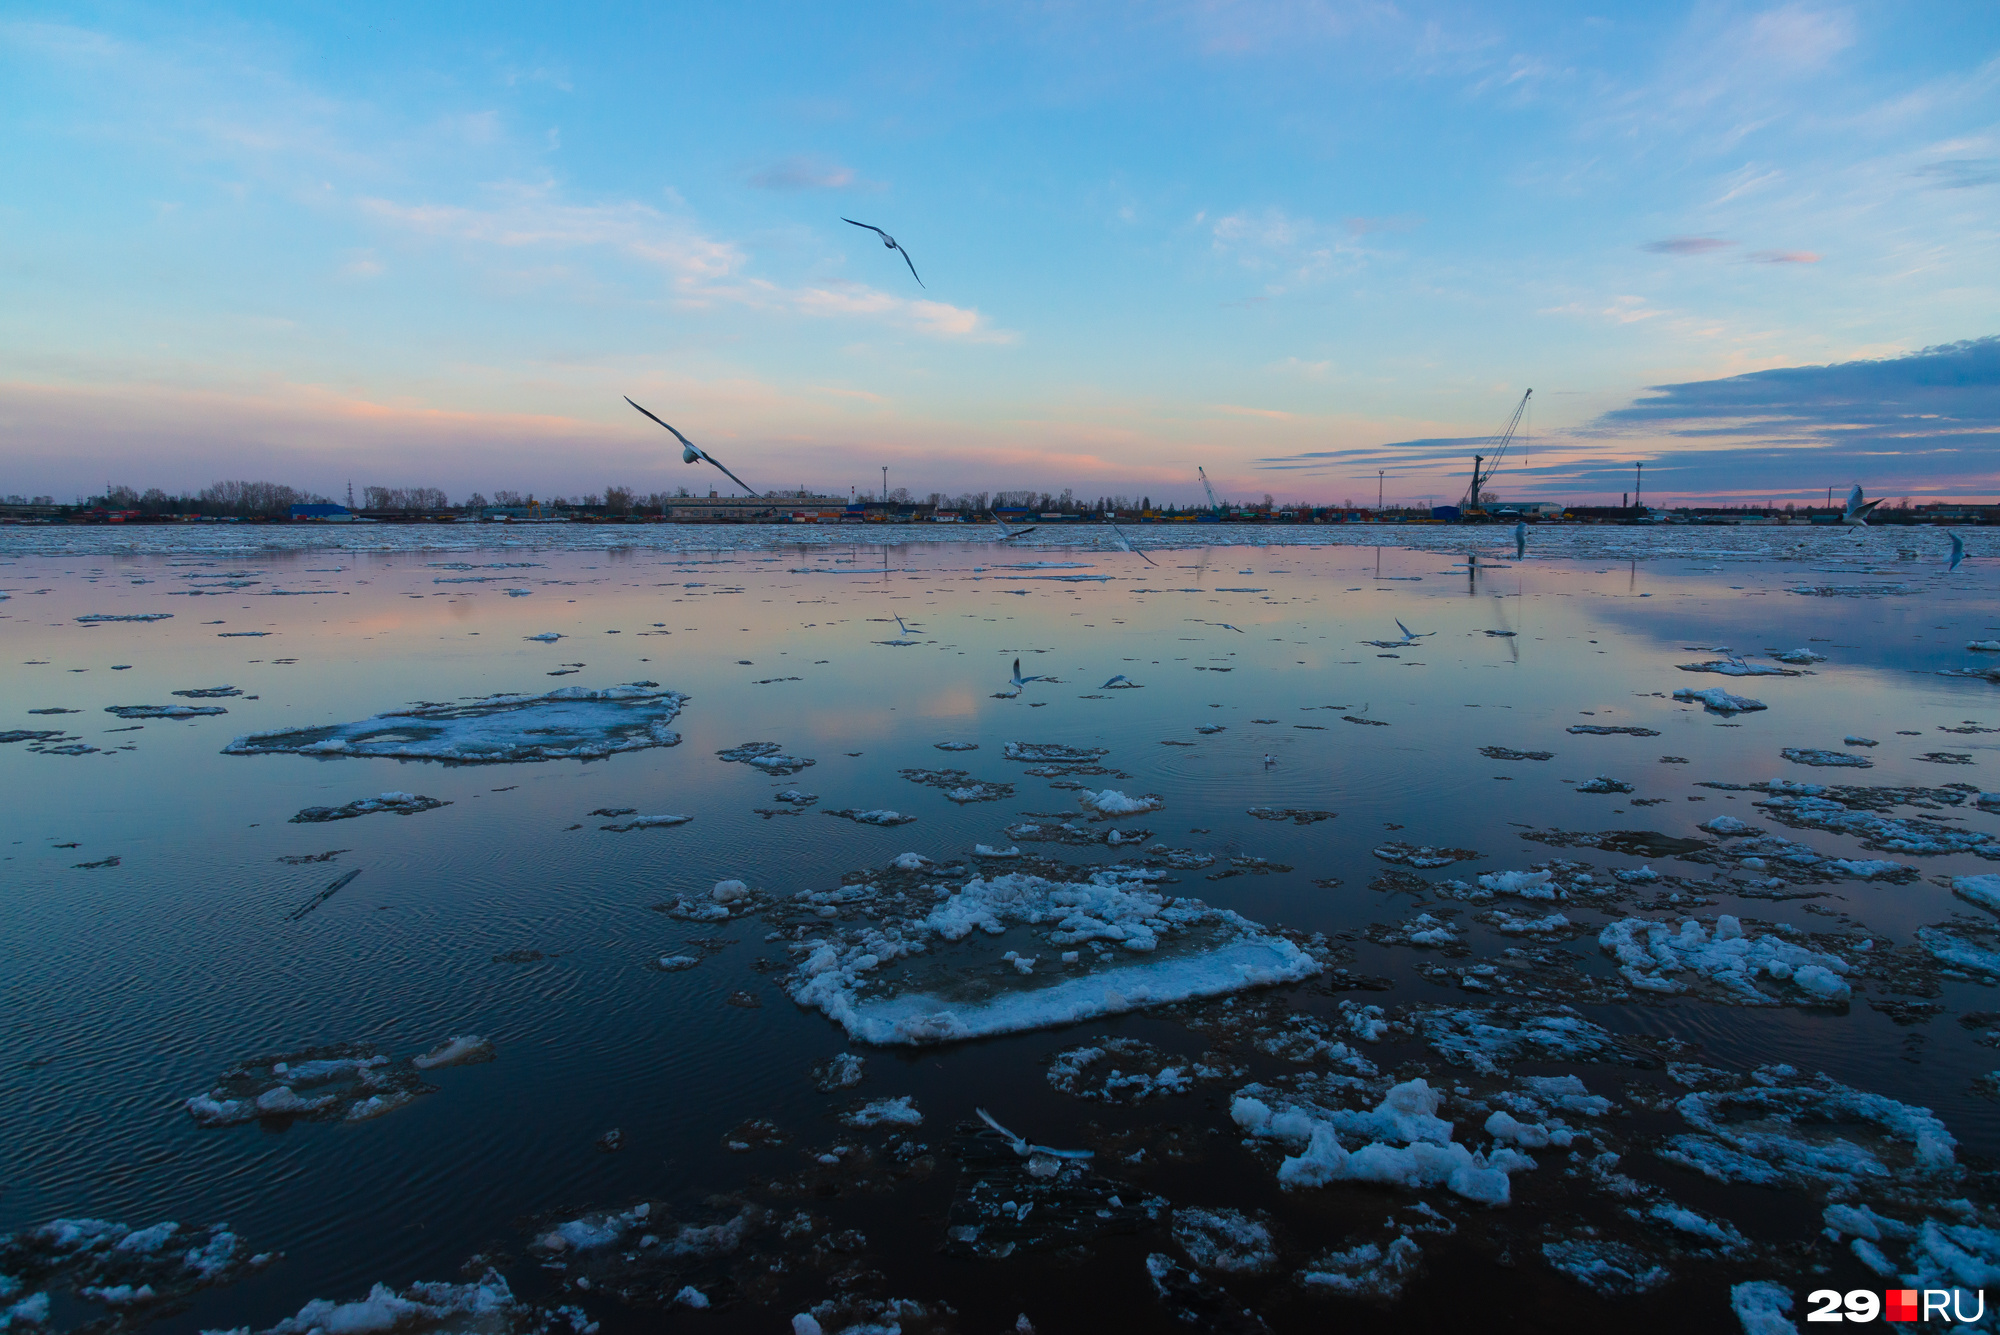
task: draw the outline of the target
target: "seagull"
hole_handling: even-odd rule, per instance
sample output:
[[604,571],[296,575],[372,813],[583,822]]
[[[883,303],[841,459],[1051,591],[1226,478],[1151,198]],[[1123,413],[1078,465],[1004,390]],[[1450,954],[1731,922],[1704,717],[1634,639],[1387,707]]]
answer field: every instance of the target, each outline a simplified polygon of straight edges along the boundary
[[1013,671],[1010,684],[1015,688],[1016,695],[1029,683],[1036,681],[1051,680],[1044,676],[1022,676],[1020,658],[1015,658],[1013,665]]
[[1850,492],[1842,519],[1843,526],[1866,527],[1868,519],[1881,500],[1864,503],[1862,487],[1857,483]]
[[1247,633],[1229,623],[1209,623],[1221,628],[1226,629],[1240,633]]
[[999,1123],[984,1108],[976,1108],[975,1112],[984,1123],[1004,1137],[1018,1156],[1025,1158],[1037,1153],[1049,1155],[1056,1158],[1080,1160],[1094,1157],[1094,1152],[1087,1150],[1063,1150],[1032,1144]]
[[1123,683],[1129,686],[1133,684],[1125,674],[1118,674],[1102,685],[1099,690],[1108,689]]
[[909,627],[903,621],[900,615],[892,614],[899,625],[899,633],[905,635],[913,634],[917,632]]
[[1514,531],[1514,536],[1517,559],[1524,559],[1527,536],[1525,521],[1517,522]]
[[690,442],[682,433],[626,396],[626,401],[637,410],[666,429],[683,444],[683,459],[686,464],[704,460],[716,467],[753,497],[760,495],[708,453]]
[[903,249],[895,239],[878,227],[842,217],[842,220],[858,227],[875,232],[882,240],[886,248],[902,253],[910,270],[921,286],[925,286],[916,271],[907,251]]
[[989,511],[994,521],[1000,528],[1002,532],[1002,541],[1006,541],[1023,536],[1035,530],[1038,525],[1029,525],[1023,528],[1010,531],[999,517],[996,511]]
[[1267,752],[1263,758],[1263,764],[1265,768],[1274,767],[1276,763],[1275,758]]
[[1152,558],[1145,553],[1134,548],[1126,536],[1114,521],[1107,520],[1112,530],[1115,541],[1120,548],[1129,553],[1139,555],[1150,565],[1156,565]]
[[1961,537],[1954,532],[1948,532],[1951,542],[1951,550],[1947,566],[1948,572],[1954,571],[1964,559],[1964,547]]
[[1404,638],[1404,642],[1408,643],[1435,634],[1436,632],[1413,633],[1400,620],[1396,618],[1396,623]]

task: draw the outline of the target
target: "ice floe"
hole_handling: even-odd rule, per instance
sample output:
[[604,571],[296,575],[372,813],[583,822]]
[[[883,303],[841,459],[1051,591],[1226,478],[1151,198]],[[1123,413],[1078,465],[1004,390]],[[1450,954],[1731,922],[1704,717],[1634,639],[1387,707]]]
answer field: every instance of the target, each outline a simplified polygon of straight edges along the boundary
[[716,755],[724,761],[744,763],[777,777],[785,777],[817,763],[814,759],[786,755],[781,744],[773,742],[747,742],[736,747],[716,751]]
[[170,705],[107,706],[105,711],[123,719],[177,719],[227,714],[228,709],[219,706]]
[[620,833],[646,829],[669,828],[688,823],[694,818],[683,814],[657,814],[659,815],[637,816],[630,820],[599,827],[606,831]]
[[367,1044],[333,1044],[244,1062],[222,1074],[211,1091],[186,1099],[185,1108],[198,1125],[214,1128],[259,1121],[365,1121],[397,1109],[434,1090],[417,1075],[421,1070],[493,1059],[495,1051],[484,1039],[470,1035],[448,1040],[425,1053],[400,1061]]
[[1701,703],[1707,711],[1722,714],[1732,714],[1765,710],[1767,706],[1763,702],[1746,697],[1734,695],[1720,688],[1710,688],[1699,690],[1688,688],[1678,688],[1673,693],[1673,699]]
[[601,758],[619,753],[679,744],[680,736],[669,727],[688,697],[648,682],[601,689],[570,687],[536,695],[498,694],[464,704],[425,704],[351,723],[296,728],[241,736],[223,750],[230,755],[298,754],[320,757],[358,756],[464,763],[489,763]]
[[[1130,873],[1098,871],[1087,881],[1058,882],[1022,873],[972,880],[913,903],[906,893],[892,910],[875,895],[836,896],[826,905],[835,911],[875,900],[876,918],[835,936],[806,936],[791,947],[800,959],[784,985],[797,1004],[820,1010],[862,1043],[922,1045],[1061,1025],[1091,1018],[1310,977],[1324,967],[1308,953],[1231,911],[1152,891]],[[1073,957],[1024,975],[997,957],[989,970],[966,967],[976,934],[1039,942],[1051,956]]]
[[1242,1073],[1214,1056],[1195,1061],[1173,1056],[1139,1039],[1109,1038],[1059,1052],[1050,1061],[1046,1076],[1052,1088],[1075,1097],[1120,1104],[1135,1104],[1153,1098],[1191,1093],[1198,1084],[1212,1083]]
[[1120,791],[1107,788],[1100,791],[1086,791],[1078,794],[1078,801],[1085,809],[1097,816],[1109,818],[1141,814],[1159,810],[1164,806],[1164,799],[1157,795],[1130,796]]
[[90,624],[120,622],[152,622],[172,618],[172,613],[146,613],[144,614],[87,614],[78,616],[73,619],[80,623]]
[[[0,1236],[0,1331],[38,1331],[71,1328],[128,1330],[183,1309],[199,1290],[229,1283],[276,1260],[271,1253],[249,1254],[238,1235],[222,1224],[200,1228],[167,1221],[136,1229],[119,1222],[80,1217],[62,1218]],[[60,1299],[61,1325],[51,1319],[51,1296]]]
[[861,1105],[841,1115],[840,1120],[844,1125],[859,1128],[865,1128],[884,1125],[893,1126],[918,1126],[925,1120],[912,1097],[903,1096],[896,1098],[879,1099]]
[[[1437,1116],[1444,1096],[1421,1077],[1388,1088],[1375,1108],[1364,1111],[1335,1107],[1258,1083],[1243,1088],[1231,1102],[1231,1117],[1251,1138],[1273,1141],[1299,1150],[1279,1163],[1278,1182],[1289,1188],[1320,1187],[1336,1181],[1373,1182],[1413,1189],[1441,1186],[1467,1199],[1492,1207],[1511,1202],[1510,1173],[1535,1168],[1534,1159],[1501,1146],[1479,1153],[1454,1140],[1454,1124]],[[1359,1147],[1349,1150],[1343,1142],[1343,1135]]]
[[1599,946],[1618,961],[1620,973],[1631,986],[1644,992],[1679,993],[1698,987],[1711,998],[1746,1005],[1817,1005],[1845,1003],[1853,992],[1846,978],[1852,967],[1845,959],[1796,944],[1775,933],[1749,934],[1735,915],[1718,915],[1712,930],[1689,917],[1675,929],[1663,923],[1630,917],[1606,926],[1599,935]]
[[1852,755],[1848,753],[1809,748],[1794,748],[1788,747],[1781,750],[1783,758],[1797,764],[1818,767],[1872,768],[1873,762],[1864,757]]
[[416,814],[453,804],[448,801],[404,792],[386,792],[376,797],[353,800],[338,807],[310,807],[303,809],[289,819],[291,823],[322,823],[358,817],[367,814],[386,812],[402,815]]

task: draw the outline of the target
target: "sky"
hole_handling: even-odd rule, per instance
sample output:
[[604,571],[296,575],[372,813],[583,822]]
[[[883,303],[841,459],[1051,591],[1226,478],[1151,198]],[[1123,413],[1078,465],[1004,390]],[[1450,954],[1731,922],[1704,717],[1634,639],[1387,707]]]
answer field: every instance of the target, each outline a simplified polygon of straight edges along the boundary
[[[86,495],[114,483],[188,491],[222,478],[270,479],[340,497],[351,484],[568,495],[731,486],[623,402],[629,394],[762,489],[907,487],[916,494],[1019,488],[1195,501],[1199,465],[1227,498],[1374,503],[1440,503],[1460,498],[1474,454],[1534,392],[1492,489],[1503,499],[1615,504],[1643,463],[1648,501],[1823,502],[1828,487],[1921,500],[2000,496],[2000,8],[1985,0],[1836,5],[1301,2],[549,5],[433,3],[13,3],[0,21],[0,493]],[[906,247],[905,260],[843,217],[881,226]]]

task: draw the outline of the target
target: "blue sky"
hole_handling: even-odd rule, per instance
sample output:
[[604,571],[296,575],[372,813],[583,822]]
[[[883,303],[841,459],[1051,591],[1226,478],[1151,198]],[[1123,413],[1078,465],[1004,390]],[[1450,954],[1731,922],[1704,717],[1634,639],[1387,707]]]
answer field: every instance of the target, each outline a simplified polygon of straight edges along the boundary
[[[1378,466],[1391,499],[1454,498],[1470,451],[1534,387],[1531,449],[1497,489],[1516,498],[1613,499],[1645,458],[1649,495],[1786,500],[1861,481],[1871,495],[1988,496],[1999,492],[2000,307],[2000,12],[1989,3],[1653,6],[1306,4],[801,6],[48,5],[26,0],[0,17],[0,492],[79,494],[111,480],[176,489],[246,475],[338,492],[346,483],[559,493],[706,484],[620,396],[631,394],[763,487],[905,485],[917,492],[1022,487],[1191,499],[1198,463],[1232,495],[1371,500]],[[1952,372],[1901,415],[1854,388],[1925,381]],[[906,244],[927,287],[843,216],[880,224]],[[1689,387],[1802,366],[1817,375]]]

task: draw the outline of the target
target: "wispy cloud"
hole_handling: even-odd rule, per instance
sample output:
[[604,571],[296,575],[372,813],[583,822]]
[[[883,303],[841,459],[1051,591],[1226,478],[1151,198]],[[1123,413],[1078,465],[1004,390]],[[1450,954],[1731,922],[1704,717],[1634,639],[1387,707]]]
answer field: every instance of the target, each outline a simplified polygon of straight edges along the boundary
[[1754,262],[1772,264],[1815,264],[1821,262],[1822,256],[1815,252],[1794,250],[1764,250],[1751,253],[1747,258]]
[[751,173],[748,178],[749,184],[758,188],[782,191],[850,188],[858,183],[855,169],[812,156],[798,155],[785,158]]
[[1648,252],[1680,256],[1692,256],[1709,254],[1733,247],[1736,242],[1714,237],[1678,236],[1646,243],[1640,248]]
[[743,267],[745,256],[733,243],[712,239],[646,205],[630,201],[580,205],[561,200],[554,186],[513,184],[496,189],[497,199],[487,207],[441,204],[407,204],[379,198],[361,198],[358,206],[368,217],[423,235],[508,248],[543,247],[561,249],[607,247],[692,282],[726,277]]
[[1960,158],[1936,161],[1918,166],[1910,173],[1937,189],[1965,189],[2000,184],[2000,158]]
[[1265,295],[1280,295],[1291,287],[1358,269],[1370,253],[1355,243],[1347,227],[1333,228],[1308,217],[1297,216],[1274,206],[1258,211],[1243,210],[1220,217],[1209,228],[1213,250],[1250,271],[1270,275]]

